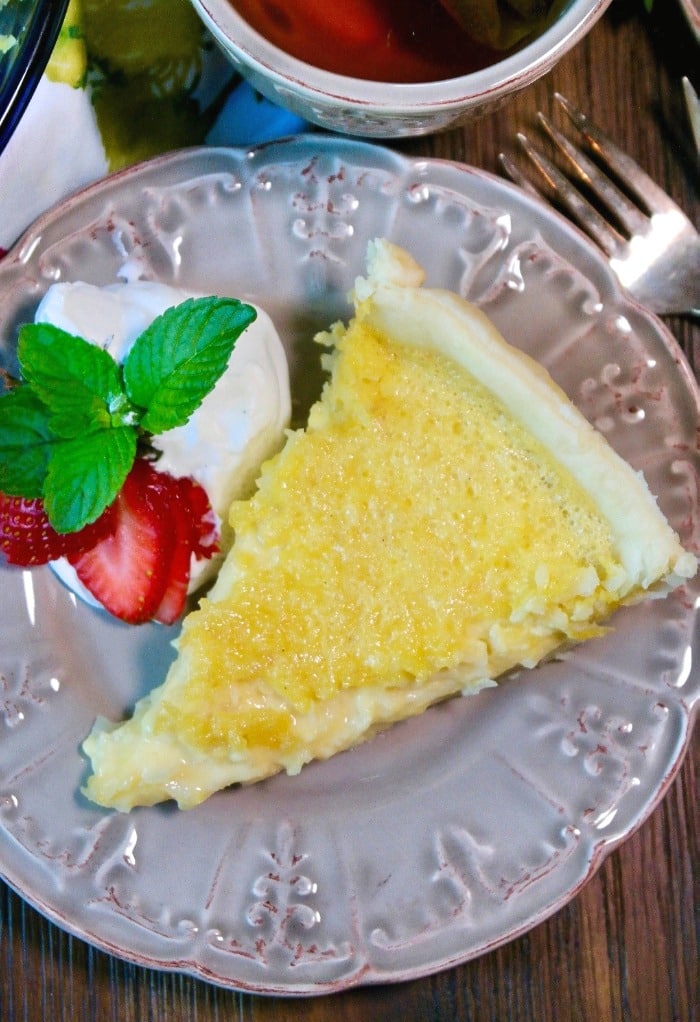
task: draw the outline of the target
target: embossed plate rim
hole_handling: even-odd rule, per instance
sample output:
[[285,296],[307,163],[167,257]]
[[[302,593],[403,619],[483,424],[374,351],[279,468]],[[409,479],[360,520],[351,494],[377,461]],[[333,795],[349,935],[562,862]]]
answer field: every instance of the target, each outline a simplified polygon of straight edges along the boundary
[[[624,614],[615,637],[564,665],[554,664],[473,700],[456,700],[296,779],[278,778],[254,789],[225,793],[186,816],[165,810],[138,810],[126,817],[105,816],[73,796],[83,769],[77,750],[83,722],[66,719],[70,677],[50,674],[52,650],[73,627],[86,628],[80,642],[113,644],[131,664],[120,627],[97,622],[85,608],[75,606],[48,572],[23,580],[0,569],[24,603],[0,609],[3,628],[26,627],[30,595],[43,622],[29,630],[33,673],[26,692],[6,667],[12,649],[0,650],[0,727],[31,742],[51,723],[64,729],[46,755],[25,763],[16,740],[0,745],[0,872],[12,887],[60,926],[101,948],[139,964],[191,973],[220,985],[266,993],[322,994],[356,985],[414,978],[474,957],[529,929],[572,898],[609,852],[645,819],[666,791],[690,739],[699,679],[683,678],[674,658],[693,616],[681,599]],[[450,267],[449,287],[464,284],[512,332],[533,282],[556,295],[553,311],[568,323],[567,343],[614,345],[623,356],[628,342],[664,362],[683,410],[667,414],[689,417],[698,404],[697,388],[674,339],[657,320],[623,295],[604,261],[566,221],[499,178],[447,161],[412,159],[366,143],[309,136],[242,152],[210,149],[171,154],[92,186],[39,219],[0,265],[0,328],[34,303],[51,278],[79,268],[108,242],[110,266],[118,260],[112,249],[123,245],[122,262],[175,272],[211,215],[223,217],[238,194],[247,214],[255,191],[255,225],[289,214],[291,227],[274,253],[260,236],[270,260],[289,255],[294,298],[302,273],[325,326],[324,288],[334,288],[334,309],[361,266],[365,238],[377,230],[377,218],[414,237],[417,257]],[[463,744],[476,716],[489,756],[502,739],[501,729],[522,712],[541,727],[542,741],[569,757],[560,769],[584,764],[595,794],[598,770],[610,786],[590,810],[558,803],[539,774],[528,778],[529,761],[495,757],[484,775]],[[523,863],[488,845],[506,816],[474,801],[439,817],[440,827],[416,853],[410,846],[414,822],[434,826],[433,809],[397,772],[416,776],[420,794],[462,791],[468,778],[517,785],[526,810],[530,798],[539,822]],[[158,888],[159,849],[186,833],[189,871],[156,918],[149,886]],[[641,623],[653,630],[662,614],[668,680],[632,678]],[[200,898],[198,870],[202,832],[216,845],[218,828],[233,832],[216,851],[218,872],[205,892],[214,908],[199,921],[187,912],[188,898]],[[598,701],[580,708],[573,731],[564,710],[556,721],[549,706],[554,691],[564,704],[583,679]],[[326,166],[347,172],[343,189],[320,180],[293,195],[284,193],[284,179],[311,182],[315,171]],[[405,836],[407,875],[382,858],[394,847],[381,830],[390,823]],[[45,819],[26,810],[33,797],[64,806],[72,831],[54,809]],[[631,743],[628,724],[657,742],[654,764]],[[626,655],[607,683],[599,663],[619,640]],[[251,262],[246,280],[253,298],[256,286],[272,283],[271,271]],[[620,694],[642,708],[644,719],[624,721],[614,701]],[[646,428],[627,407],[628,425],[613,427],[623,443]],[[228,886],[231,860],[253,871],[249,885]],[[564,374],[571,351],[547,342],[544,352]],[[614,381],[655,415],[652,398],[635,383]],[[264,937],[264,954],[253,964],[241,934]],[[608,399],[592,379],[587,397],[604,420]],[[436,240],[465,241],[457,274],[456,251],[437,251]],[[262,819],[259,829],[244,833],[230,824],[233,806],[238,820]],[[343,827],[354,817],[362,838],[357,856]],[[39,795],[21,787],[24,769],[39,777]],[[179,210],[197,208],[201,223],[178,223]],[[68,639],[67,657],[95,655]],[[101,678],[86,690],[101,710]],[[648,467],[667,462],[666,450],[652,450]],[[598,731],[618,754],[602,758]],[[378,908],[363,902],[361,881],[373,892]],[[690,655],[698,648],[697,631],[685,645]],[[62,763],[64,774],[50,769],[52,756]],[[220,257],[227,249],[220,237],[214,243]],[[469,899],[483,915],[470,918]],[[14,650],[18,666],[29,652]],[[315,244],[324,258],[309,255]]]

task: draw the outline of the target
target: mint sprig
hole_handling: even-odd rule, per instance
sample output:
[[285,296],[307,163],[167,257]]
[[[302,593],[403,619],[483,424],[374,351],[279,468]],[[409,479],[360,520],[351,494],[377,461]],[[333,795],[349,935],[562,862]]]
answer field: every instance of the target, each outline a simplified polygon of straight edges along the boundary
[[12,495],[34,498],[41,497],[53,438],[49,425],[49,413],[46,407],[29,387],[19,387],[0,398],[0,491]]
[[54,438],[70,439],[95,429],[108,428],[113,424],[111,410],[124,394],[119,367],[108,352],[84,340],[48,324],[32,324],[21,327],[18,343],[18,359],[22,375],[34,393],[50,412],[49,425]]
[[123,426],[99,430],[56,444],[52,452],[43,488],[44,507],[52,525],[58,533],[70,533],[97,519],[114,500],[120,491],[136,457],[138,437],[134,427]]
[[185,423],[201,402],[203,389],[210,390],[224,371],[231,354],[230,334],[232,317],[236,323],[236,337],[257,317],[254,308],[237,303],[235,308],[229,303],[222,301],[210,303],[190,299],[155,320],[135,342],[124,365],[124,380],[129,400],[146,411],[140,423],[143,428],[155,435]]
[[50,522],[59,533],[76,532],[96,519],[116,498],[141,446],[147,446],[152,436],[185,424],[224,372],[238,337],[256,318],[255,309],[232,298],[189,299],[158,317],[135,341],[122,366],[106,351],[49,324],[26,324],[21,328],[18,341],[18,360],[23,380],[0,399],[0,491],[8,495],[43,499]]

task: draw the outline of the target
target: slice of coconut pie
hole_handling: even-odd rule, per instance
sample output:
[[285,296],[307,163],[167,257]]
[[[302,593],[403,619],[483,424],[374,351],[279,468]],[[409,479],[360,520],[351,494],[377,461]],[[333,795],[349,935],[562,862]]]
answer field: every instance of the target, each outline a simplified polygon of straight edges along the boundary
[[533,666],[560,646],[599,635],[614,608],[677,585],[696,571],[695,558],[683,550],[641,477],[620,459],[537,364],[507,344],[481,312],[452,293],[422,288],[423,272],[407,253],[380,240],[369,247],[367,278],[356,281],[354,319],[321,336],[330,377],[305,429],[290,434],[282,451],[264,465],[255,495],[230,509],[235,541],[209,597],[184,622],[176,660],[162,685],[138,703],[132,719],[118,725],[99,720],[84,745],[93,767],[85,791],[93,801],[120,810],[173,798],[185,809],[232,783],[255,781],[281,770],[294,774],[313,758],[326,758],[454,693],[476,691],[515,665]]

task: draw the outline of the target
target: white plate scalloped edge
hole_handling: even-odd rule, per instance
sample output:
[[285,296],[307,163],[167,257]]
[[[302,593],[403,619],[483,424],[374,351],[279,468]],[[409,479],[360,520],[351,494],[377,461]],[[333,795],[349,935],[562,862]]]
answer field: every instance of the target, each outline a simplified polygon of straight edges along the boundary
[[[224,986],[264,993],[312,994],[421,976],[474,957],[529,929],[571,899],[608,853],[640,824],[663,796],[688,746],[698,694],[697,581],[670,597],[619,613],[611,635],[475,697],[452,700],[331,761],[253,787],[222,792],[186,815],[166,806],[119,815],[101,812],[78,794],[86,766],[78,748],[96,714],[120,715],[163,675],[173,630],[125,627],[77,603],[49,572],[0,568],[3,590],[0,670],[0,872],[10,885],[57,924],[101,948],[142,965],[184,971]],[[616,448],[645,474],[683,540],[697,551],[697,385],[674,339],[661,323],[623,295],[602,258],[566,221],[503,181],[458,164],[401,157],[389,150],[348,140],[301,137],[248,151],[205,149],[166,156],[92,186],[41,218],[0,265],[0,359],[11,364],[16,325],[30,317],[42,293],[54,280],[84,278],[100,283],[139,274],[260,301],[274,315],[288,349],[301,406],[308,404],[320,380],[307,338],[347,310],[346,292],[363,266],[367,238],[382,234],[410,249],[428,268],[428,283],[459,290],[483,306],[508,339],[536,355]]]

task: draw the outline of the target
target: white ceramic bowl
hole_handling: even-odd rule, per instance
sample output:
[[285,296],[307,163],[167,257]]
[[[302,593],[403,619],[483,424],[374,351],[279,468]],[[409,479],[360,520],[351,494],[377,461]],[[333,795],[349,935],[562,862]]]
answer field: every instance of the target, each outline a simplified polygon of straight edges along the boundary
[[548,30],[516,53],[480,71],[447,80],[415,84],[400,84],[363,80],[331,73],[294,58],[269,42],[249,25],[227,0],[191,0],[204,23],[237,69],[264,96],[311,122],[331,130],[359,136],[382,138],[417,136],[452,127],[482,113],[548,72],[560,58],[588,32],[609,5],[612,0],[572,0]]

